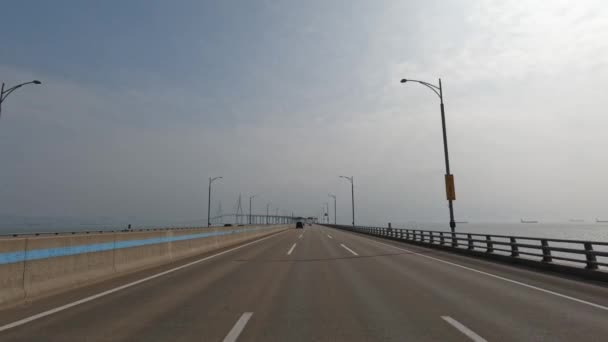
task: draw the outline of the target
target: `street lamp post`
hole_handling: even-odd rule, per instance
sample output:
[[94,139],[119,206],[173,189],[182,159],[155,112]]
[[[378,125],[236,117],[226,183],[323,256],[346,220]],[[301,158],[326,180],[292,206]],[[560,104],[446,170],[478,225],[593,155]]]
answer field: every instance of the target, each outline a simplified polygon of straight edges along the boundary
[[42,83],[38,80],[33,80],[33,81],[22,83],[12,87],[5,90],[5,83],[2,83],[0,90],[0,117],[1,115],[2,104],[7,97],[14,91],[19,88],[25,85],[32,84],[40,85]]
[[354,176],[349,177],[345,176],[338,176],[341,178],[347,179],[351,184],[351,188],[352,208],[352,225],[354,228],[355,224],[355,210],[354,191]]
[[334,225],[337,225],[337,211],[336,206],[337,200],[336,195],[330,194],[328,194],[328,196],[334,199]]
[[256,197],[258,195],[253,195],[249,197],[249,224],[252,224],[252,199]]
[[208,227],[210,227],[210,212],[211,194],[211,186],[212,182],[218,179],[222,179],[224,177],[217,177],[211,178],[210,176],[209,180],[208,195]]
[[270,203],[267,203],[267,208],[266,221],[267,226],[269,223],[269,211]]
[[449,224],[452,232],[455,232],[456,223],[455,222],[453,208],[453,200],[455,200],[455,195],[454,180],[453,175],[450,173],[449,158],[447,136],[443,98],[441,78],[439,81],[439,87],[426,82],[416,80],[402,79],[400,83],[415,82],[424,85],[433,91],[440,99],[440,104],[443,138],[444,152],[446,172],[445,178],[447,199],[449,203],[450,220]]

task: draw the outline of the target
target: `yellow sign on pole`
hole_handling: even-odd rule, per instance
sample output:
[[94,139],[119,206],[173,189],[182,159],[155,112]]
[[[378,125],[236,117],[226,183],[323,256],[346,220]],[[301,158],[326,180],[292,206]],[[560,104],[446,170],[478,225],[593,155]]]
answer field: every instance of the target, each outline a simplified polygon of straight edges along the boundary
[[455,192],[454,177],[453,175],[445,175],[445,179],[446,189],[447,200],[456,200]]

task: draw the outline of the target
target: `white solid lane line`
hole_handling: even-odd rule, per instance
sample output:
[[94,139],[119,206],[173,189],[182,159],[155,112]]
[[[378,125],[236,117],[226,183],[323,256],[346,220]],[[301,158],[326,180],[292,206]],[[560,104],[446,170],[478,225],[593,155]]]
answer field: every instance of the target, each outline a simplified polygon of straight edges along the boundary
[[358,254],[354,251],[343,244],[340,244],[341,246],[353,254],[353,255],[358,256]]
[[291,255],[291,254],[295,248],[296,247],[296,243],[294,243],[291,247],[287,253],[287,255]]
[[363,238],[374,242],[378,244],[390,247],[416,255],[436,261],[453,266],[468,270],[480,274],[514,284],[549,294],[576,302],[594,307],[603,310],[608,311],[608,307],[598,304],[562,294],[557,292],[521,282],[490,273],[479,270],[444,260],[433,257],[389,244],[383,243],[370,238],[362,237]]
[[96,299],[145,282],[174,272],[202,262],[216,257],[242,248],[262,241],[280,235],[279,233],[235,247],[207,257],[164,271],[112,289],[81,299],[40,313],[2,326],[0,326],[0,332],[10,329],[53,314]]
[[487,342],[487,340],[486,340],[456,320],[448,316],[441,316],[441,318],[458,330],[475,342]]
[[328,234],[328,236],[327,234],[328,238],[333,239],[333,237],[332,236]]
[[242,314],[242,315],[239,319],[235,324],[228,334],[224,339],[223,342],[235,342],[239,336],[249,320],[253,314],[252,312],[246,312]]

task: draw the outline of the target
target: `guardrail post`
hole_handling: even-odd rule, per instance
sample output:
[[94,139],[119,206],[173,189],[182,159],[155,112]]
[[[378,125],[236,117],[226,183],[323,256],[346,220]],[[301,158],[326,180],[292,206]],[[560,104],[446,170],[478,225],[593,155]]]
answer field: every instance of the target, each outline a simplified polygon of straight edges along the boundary
[[409,229],[406,229],[406,240],[410,240],[410,236]]
[[467,234],[468,250],[474,250],[474,243],[473,243],[471,234]]
[[432,231],[430,233],[429,231],[430,238],[429,243],[432,244],[434,243],[434,235]]
[[440,245],[444,245],[444,237],[443,232],[440,232]]
[[591,242],[585,242],[584,244],[586,259],[587,262],[586,269],[598,269],[597,263],[596,256],[593,251],[593,247]]
[[543,254],[542,262],[552,262],[551,251],[549,248],[548,242],[546,239],[542,239],[541,242],[541,247]]
[[486,252],[489,253],[493,253],[494,249],[493,248],[493,244],[490,235],[486,235],[486,240],[487,248]]
[[424,231],[420,231],[421,238],[420,240],[423,244],[425,241],[425,236],[424,232],[425,233]]
[[401,229],[399,230],[400,234],[400,238],[402,241],[404,237],[403,234],[403,229]]
[[514,237],[510,237],[511,251],[511,256],[514,257],[518,257],[519,255],[518,246],[516,242],[516,238]]
[[417,235],[416,230],[413,230],[412,233],[412,239],[413,241],[417,241]]

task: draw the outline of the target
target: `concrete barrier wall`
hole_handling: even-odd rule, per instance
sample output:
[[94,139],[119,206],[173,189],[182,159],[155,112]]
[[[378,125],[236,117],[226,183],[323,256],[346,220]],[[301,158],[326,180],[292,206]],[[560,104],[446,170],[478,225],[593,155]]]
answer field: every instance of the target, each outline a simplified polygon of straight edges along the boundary
[[23,238],[0,240],[0,254],[4,256],[2,265],[0,265],[0,303],[7,303],[16,299],[25,298],[24,283],[23,279],[25,263],[24,259],[27,239]]
[[94,235],[87,235],[28,238],[23,277],[23,284],[26,297],[34,297],[53,289],[71,288],[87,282],[88,280],[102,277],[113,273],[113,246],[115,242],[115,234],[98,234]]
[[[170,250],[171,258],[179,258],[207,252],[220,248],[220,246],[216,235],[205,238],[195,239],[187,239],[179,241],[175,241],[170,244]],[[182,237],[198,232],[195,230],[187,230],[185,231],[170,231],[169,234],[176,237]],[[214,228],[213,232],[217,232],[217,228]]]
[[120,237],[117,237],[117,241],[127,244],[131,242],[135,244],[141,241],[157,241],[160,243],[154,243],[138,246],[114,249],[114,264],[117,272],[125,272],[141,268],[150,265],[162,264],[171,260],[170,249],[170,243],[163,243],[168,233],[167,231],[158,231],[154,232],[139,232]]
[[179,259],[234,245],[293,227],[293,225],[271,225],[267,226],[242,226],[150,231],[67,235],[20,238],[8,238],[0,239],[0,307],[16,304],[24,300],[66,290],[125,273],[170,262]]

